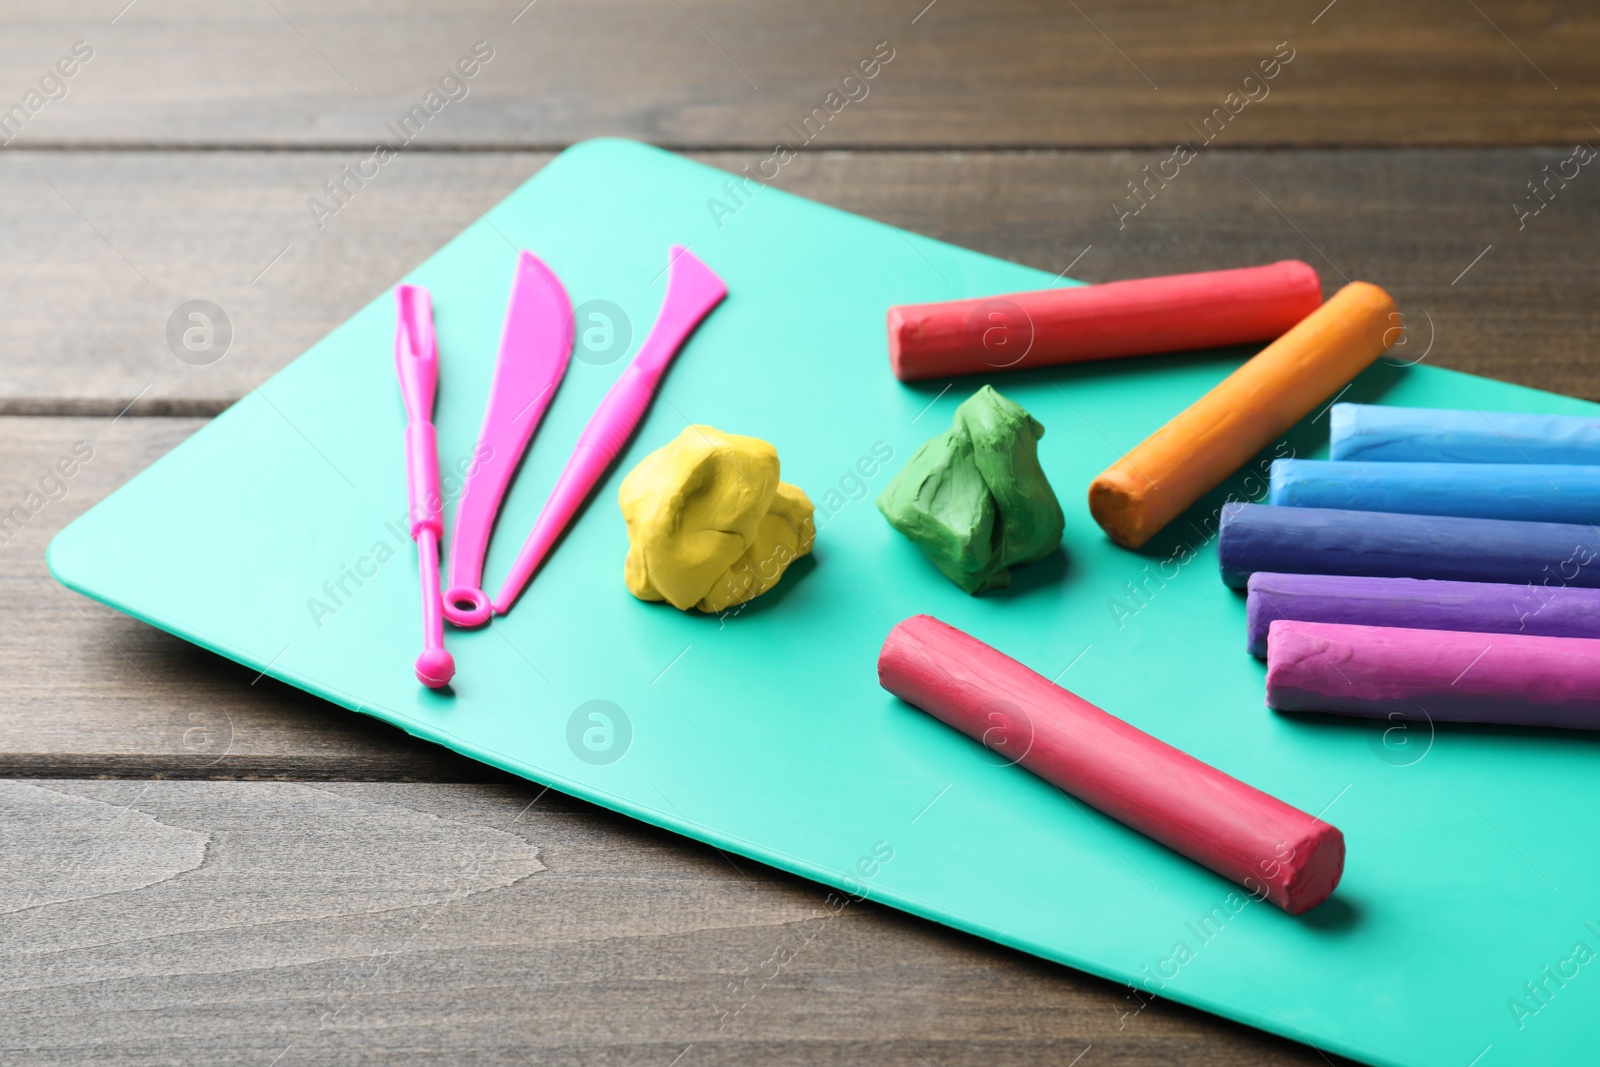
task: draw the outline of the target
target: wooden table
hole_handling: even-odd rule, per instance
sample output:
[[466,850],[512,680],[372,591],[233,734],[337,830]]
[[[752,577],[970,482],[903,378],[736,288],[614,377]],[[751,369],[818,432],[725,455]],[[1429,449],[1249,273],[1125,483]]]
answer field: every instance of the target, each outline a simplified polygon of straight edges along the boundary
[[[1315,1064],[1330,1057],[868,904],[827,920],[818,887],[495,773],[319,702],[64,591],[47,579],[42,550],[55,532],[322,336],[577,138],[636,136],[734,171],[790,141],[800,150],[777,184],[847,210],[1087,281],[1306,258],[1332,287],[1358,277],[1389,287],[1413,330],[1400,355],[1600,400],[1596,253],[1600,168],[1569,163],[1579,142],[1600,143],[1600,18],[1573,0],[1094,2],[612,0],[436,0],[354,3],[81,0],[38,11],[9,3],[0,48],[0,119],[1,280],[0,470],[8,691],[0,724],[1,1049],[7,1062],[277,1064],[380,1062],[638,1064]],[[186,350],[168,320],[191,299],[222,308],[232,342]],[[364,185],[342,178],[419,105],[422,133]],[[480,39],[493,54],[432,113],[427,93]],[[869,83],[841,81],[883,43],[893,56]],[[74,448],[93,450],[70,479],[51,475]],[[1176,173],[1167,161],[1180,140],[1198,147]]]

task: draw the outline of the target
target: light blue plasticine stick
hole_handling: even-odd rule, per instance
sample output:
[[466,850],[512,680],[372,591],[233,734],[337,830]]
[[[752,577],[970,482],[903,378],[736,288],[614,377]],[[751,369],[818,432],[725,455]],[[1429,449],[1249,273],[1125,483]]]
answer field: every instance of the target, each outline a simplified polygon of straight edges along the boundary
[[1535,470],[1526,463],[1454,463],[1358,462],[1282,459],[1272,462],[1267,502],[1276,505],[1576,524],[1600,523],[1600,466],[1550,464]]
[[1414,408],[1342,403],[1331,407],[1330,457],[1336,460],[1357,460],[1448,463],[1569,464],[1600,466],[1600,418],[1573,416]]

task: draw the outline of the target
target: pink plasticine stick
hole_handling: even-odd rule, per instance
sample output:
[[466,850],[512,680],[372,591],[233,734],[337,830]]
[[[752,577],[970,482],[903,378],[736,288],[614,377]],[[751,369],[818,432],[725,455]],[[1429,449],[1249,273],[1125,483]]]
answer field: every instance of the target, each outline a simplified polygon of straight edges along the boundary
[[569,365],[575,330],[571,302],[558,277],[532,253],[524,250],[518,258],[496,367],[478,443],[455,516],[450,545],[450,586],[443,599],[444,616],[457,627],[482,626],[492,616],[490,600],[481,588],[483,566],[490,535],[505,494],[522,455],[550,403]]
[[1600,730],[1600,639],[1434,630],[1279,620],[1270,623],[1268,643],[1267,705],[1277,711],[1313,711],[1396,720],[1464,722]]
[[602,400],[580,438],[553,491],[492,605],[497,614],[506,614],[642,419],[666,369],[694,329],[726,295],[726,287],[719,277],[684,247],[672,246],[666,297],[659,317],[635,358]]
[[1341,878],[1345,854],[1343,834],[1336,828],[1185,753],[1115,717],[977,639],[928,615],[916,615],[901,622],[890,631],[877,662],[882,687],[1098,810],[1237,883],[1295,916],[1325,901]]
[[425,649],[414,662],[417,679],[431,689],[448,685],[455,671],[454,659],[443,646],[442,606],[439,573],[439,544],[442,534],[442,499],[440,493],[435,429],[432,420],[438,374],[437,346],[433,325],[430,293],[423,287],[404,285],[396,287],[397,323],[395,346],[395,361],[408,420],[405,436],[410,532],[418,547]]

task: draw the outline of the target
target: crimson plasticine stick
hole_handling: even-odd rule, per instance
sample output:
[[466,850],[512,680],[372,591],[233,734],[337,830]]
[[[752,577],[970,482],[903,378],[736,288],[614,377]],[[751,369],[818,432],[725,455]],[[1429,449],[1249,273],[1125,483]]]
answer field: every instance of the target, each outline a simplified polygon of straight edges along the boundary
[[903,381],[1036,368],[1052,365],[1270,341],[1280,336],[1322,304],[1320,282],[1314,269],[1302,261],[1282,261],[1264,266],[1126,280],[1101,284],[928,304],[895,306],[888,311],[888,342],[892,372]]
[[1345,847],[1342,833],[1336,828],[1210,766],[1116,718],[973,637],[925,614],[903,620],[892,630],[879,655],[878,670],[883,687],[1097,809],[1229,879],[1292,914],[1301,914],[1329,898],[1342,874]]

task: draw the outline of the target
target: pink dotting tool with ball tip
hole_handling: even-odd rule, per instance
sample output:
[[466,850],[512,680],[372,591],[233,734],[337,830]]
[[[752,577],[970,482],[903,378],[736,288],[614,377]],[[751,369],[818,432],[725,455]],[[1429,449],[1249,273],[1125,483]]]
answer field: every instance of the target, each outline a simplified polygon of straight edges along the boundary
[[451,533],[449,574],[450,584],[443,601],[444,616],[455,626],[473,627],[485,624],[492,614],[491,603],[480,587],[486,552],[496,517],[522,455],[548,407],[569,365],[575,327],[570,299],[558,277],[532,253],[523,250],[518,257],[495,371],[479,439],[467,475]]
[[726,286],[714,272],[682,246],[671,247],[667,291],[660,315],[637,355],[602,400],[586,428],[494,602],[494,612],[505,615],[641,421],[668,366],[695,328],[726,295]]
[[442,535],[442,513],[435,429],[432,420],[438,376],[438,362],[430,293],[423,287],[404,285],[396,287],[397,326],[395,344],[396,367],[407,416],[405,436],[410,535],[418,548],[424,640],[424,649],[415,662],[416,678],[431,689],[448,685],[455,672],[454,660],[444,646],[439,571],[439,546]]

